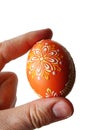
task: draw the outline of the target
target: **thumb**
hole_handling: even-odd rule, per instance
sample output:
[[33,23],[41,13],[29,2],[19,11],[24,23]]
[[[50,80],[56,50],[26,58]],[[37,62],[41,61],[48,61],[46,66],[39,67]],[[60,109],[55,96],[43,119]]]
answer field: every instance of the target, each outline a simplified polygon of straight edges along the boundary
[[62,120],[71,116],[73,112],[73,107],[71,103],[66,99],[61,97],[57,97],[59,98],[54,98],[40,99],[27,104],[23,105],[19,107],[14,108],[7,110],[8,112],[3,114],[3,116],[2,117],[7,115],[7,117],[5,117],[5,118],[6,123],[4,123],[9,125],[9,127],[8,128],[16,130],[22,129],[23,130],[33,130],[33,129],[41,127],[57,121]]

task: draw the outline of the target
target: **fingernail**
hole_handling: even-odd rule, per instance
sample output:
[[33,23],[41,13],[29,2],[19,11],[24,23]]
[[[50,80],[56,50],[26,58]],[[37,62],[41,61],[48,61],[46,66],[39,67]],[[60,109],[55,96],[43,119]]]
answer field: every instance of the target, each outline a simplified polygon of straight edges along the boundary
[[72,105],[68,105],[70,104],[64,101],[60,101],[54,105],[52,109],[55,116],[56,117],[59,119],[63,119],[67,118],[71,116],[73,112],[73,110],[71,106]]

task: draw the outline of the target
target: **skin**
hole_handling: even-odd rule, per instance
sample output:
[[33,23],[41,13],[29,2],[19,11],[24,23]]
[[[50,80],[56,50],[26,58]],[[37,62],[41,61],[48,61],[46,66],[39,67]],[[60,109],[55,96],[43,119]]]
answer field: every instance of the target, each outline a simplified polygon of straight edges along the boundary
[[53,98],[42,98],[23,105],[16,107],[15,108],[16,99],[17,81],[18,83],[17,75],[12,72],[4,72],[2,71],[5,65],[12,60],[13,60],[19,57],[24,54],[38,41],[44,39],[51,39],[52,35],[52,31],[49,29],[42,29],[44,30],[39,30],[30,32],[18,37],[0,43],[0,129],[5,130],[32,130],[36,128],[43,127],[41,126],[47,125],[51,123],[65,119],[69,117],[73,114],[73,106],[70,101],[65,98],[61,97]]

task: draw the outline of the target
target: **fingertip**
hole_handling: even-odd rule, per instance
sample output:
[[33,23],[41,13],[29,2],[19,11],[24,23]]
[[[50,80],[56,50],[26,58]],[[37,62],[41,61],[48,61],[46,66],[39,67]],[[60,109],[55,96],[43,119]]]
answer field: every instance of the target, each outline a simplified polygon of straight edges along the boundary
[[53,108],[52,109],[55,116],[58,120],[62,120],[67,118],[71,116],[73,114],[74,110],[72,103],[67,99],[63,98],[60,99],[62,100],[60,100],[54,104]]
[[33,41],[34,39],[34,42],[41,41],[39,40],[46,39],[51,39],[53,34],[52,30],[50,28],[46,28],[46,29],[37,30],[33,32],[31,32],[32,38]]
[[53,33],[51,29],[49,28],[46,29],[47,33],[47,37],[51,39],[53,35]]

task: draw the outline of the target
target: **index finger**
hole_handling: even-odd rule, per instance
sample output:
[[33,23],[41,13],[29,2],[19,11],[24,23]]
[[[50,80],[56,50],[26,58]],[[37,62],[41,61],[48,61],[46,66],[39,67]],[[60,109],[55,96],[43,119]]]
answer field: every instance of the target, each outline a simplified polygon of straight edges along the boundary
[[5,41],[1,43],[0,44],[0,71],[6,63],[18,57],[19,57],[25,53],[38,41],[42,39],[50,39],[52,36],[52,31],[49,29],[42,29],[44,30],[33,31],[20,36],[10,40]]

